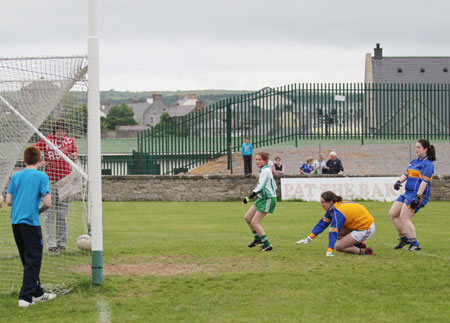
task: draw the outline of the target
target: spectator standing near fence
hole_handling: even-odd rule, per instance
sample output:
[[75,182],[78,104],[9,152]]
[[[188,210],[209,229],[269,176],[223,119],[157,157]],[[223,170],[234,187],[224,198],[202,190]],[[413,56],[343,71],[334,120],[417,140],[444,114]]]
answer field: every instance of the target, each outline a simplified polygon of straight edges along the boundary
[[277,156],[274,160],[274,168],[273,173],[276,175],[283,175],[284,173],[284,167],[281,161],[281,158]]
[[319,158],[313,162],[314,171],[314,174],[321,174],[323,173],[323,169],[326,168],[326,162],[324,159],[323,153],[320,153],[319,156]]
[[328,174],[343,174],[344,170],[342,162],[337,156],[336,152],[332,151],[331,153],[330,151],[330,158],[327,162],[326,165],[328,169]]
[[244,172],[245,176],[250,176],[252,173],[252,162],[253,148],[249,137],[246,137],[241,149],[241,153],[243,158],[244,166]]
[[302,164],[299,169],[300,174],[307,175],[313,174],[313,172],[314,168],[312,164],[313,164],[313,158],[310,157],[306,159],[305,163]]

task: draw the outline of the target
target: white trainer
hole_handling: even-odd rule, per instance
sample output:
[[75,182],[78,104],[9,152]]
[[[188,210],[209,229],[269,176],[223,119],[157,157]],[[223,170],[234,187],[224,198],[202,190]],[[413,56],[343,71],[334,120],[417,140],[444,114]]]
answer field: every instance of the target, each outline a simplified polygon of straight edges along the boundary
[[50,293],[45,293],[39,297],[32,297],[33,302],[43,302],[53,300],[56,298],[56,294]]
[[29,307],[36,304],[34,302],[32,303],[28,302],[24,300],[20,300],[18,301],[18,305],[20,308],[24,308]]

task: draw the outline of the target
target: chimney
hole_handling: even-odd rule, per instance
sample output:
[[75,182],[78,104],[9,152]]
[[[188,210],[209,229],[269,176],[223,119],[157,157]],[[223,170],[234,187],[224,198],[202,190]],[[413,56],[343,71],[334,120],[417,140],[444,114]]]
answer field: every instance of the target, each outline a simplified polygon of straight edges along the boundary
[[152,96],[153,102],[153,103],[157,101],[161,101],[162,99],[162,95],[159,93],[154,92]]
[[200,100],[196,101],[196,111],[201,111],[205,106],[206,108],[206,103],[203,101]]
[[382,52],[382,48],[381,48],[379,43],[377,43],[376,46],[376,48],[374,48],[374,60],[382,60],[383,58]]

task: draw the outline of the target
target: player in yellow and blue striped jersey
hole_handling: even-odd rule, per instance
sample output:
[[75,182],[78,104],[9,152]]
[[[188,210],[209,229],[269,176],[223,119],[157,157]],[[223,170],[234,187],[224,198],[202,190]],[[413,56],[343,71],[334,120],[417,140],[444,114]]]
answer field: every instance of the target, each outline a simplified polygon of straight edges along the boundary
[[416,237],[416,231],[411,218],[423,207],[427,204],[430,194],[430,187],[434,172],[435,150],[434,146],[430,144],[428,140],[424,139],[419,139],[415,146],[415,150],[417,158],[412,161],[404,174],[403,173],[394,185],[394,190],[399,190],[403,182],[406,181],[405,188],[405,193],[400,196],[393,204],[389,212],[394,225],[398,232],[401,241],[396,245],[394,249],[402,249],[405,245],[410,244],[409,251],[417,251],[421,249]]
[[338,251],[352,254],[365,255],[374,255],[372,248],[366,246],[365,241],[371,237],[375,231],[375,224],[374,219],[365,207],[361,204],[349,201],[343,201],[341,197],[330,191],[326,191],[321,194],[321,206],[326,212],[324,216],[314,227],[310,235],[303,239],[297,241],[297,244],[307,244],[329,226],[329,241],[326,256],[333,256],[334,248]]

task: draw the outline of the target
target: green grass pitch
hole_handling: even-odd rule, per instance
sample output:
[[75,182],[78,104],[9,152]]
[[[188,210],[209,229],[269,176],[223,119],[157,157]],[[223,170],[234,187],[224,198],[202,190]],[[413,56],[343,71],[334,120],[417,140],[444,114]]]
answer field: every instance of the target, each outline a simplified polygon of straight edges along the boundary
[[376,233],[367,243],[374,249],[376,256],[358,256],[336,253],[336,257],[325,257],[328,238],[326,231],[308,245],[296,245],[295,241],[306,236],[324,213],[318,203],[292,202],[279,202],[274,215],[267,215],[262,224],[274,247],[273,251],[264,253],[246,247],[253,237],[243,218],[248,206],[235,202],[190,202],[105,202],[103,207],[105,280],[102,287],[90,287],[90,274],[77,285],[74,291],[51,302],[24,309],[17,308],[17,293],[0,297],[1,322],[44,321],[51,322],[312,322],[448,322],[450,317],[450,289],[449,214],[450,202],[431,202],[414,217],[418,239],[424,249],[418,253],[392,249],[397,242],[397,235],[388,215],[391,203],[362,202],[376,219]]

